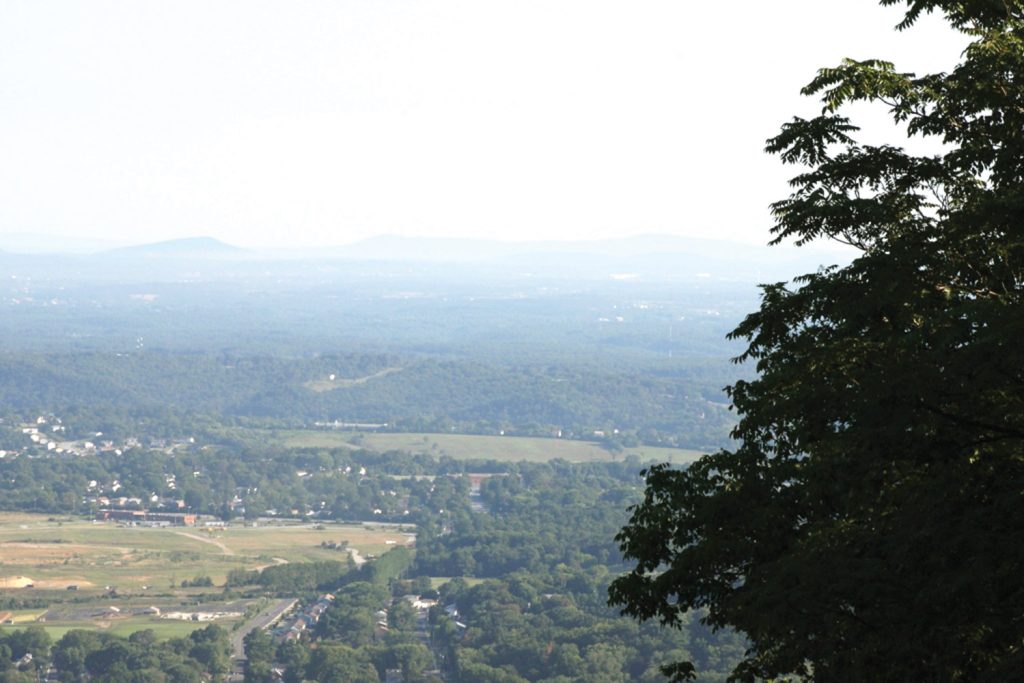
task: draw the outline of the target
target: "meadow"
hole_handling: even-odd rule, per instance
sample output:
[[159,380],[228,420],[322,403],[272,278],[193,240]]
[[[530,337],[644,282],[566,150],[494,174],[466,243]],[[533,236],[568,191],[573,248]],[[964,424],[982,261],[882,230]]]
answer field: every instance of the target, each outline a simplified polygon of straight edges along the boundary
[[428,454],[438,457],[445,455],[459,460],[478,459],[511,462],[523,461],[540,462],[562,459],[571,462],[610,462],[636,454],[643,462],[651,460],[684,464],[692,462],[701,456],[702,452],[693,450],[645,446],[628,447],[619,452],[612,452],[597,442],[549,438],[455,434],[362,432],[311,430],[261,430],[261,436],[269,442],[284,448],[349,448],[358,447],[381,452],[395,450]]
[[[0,610],[0,629],[41,626],[55,639],[72,629],[84,628],[124,635],[150,628],[161,638],[184,636],[209,622],[165,618],[131,613],[141,608],[159,605],[165,616],[169,610],[223,611],[236,615],[219,618],[215,622],[229,628],[241,621],[247,602],[227,606],[208,602],[210,594],[217,594],[231,569],[257,569],[274,564],[318,560],[346,560],[347,553],[321,547],[322,541],[347,542],[347,547],[362,555],[379,555],[395,545],[413,542],[412,527],[403,530],[393,525],[362,525],[325,523],[274,523],[216,529],[173,527],[158,528],[121,526],[114,522],[95,522],[79,518],[0,512],[0,599],[37,601],[46,607]],[[181,581],[210,576],[213,588],[181,587]]]
[[80,590],[103,590],[114,585],[120,591],[167,590],[197,576],[209,576],[215,585],[222,585],[231,569],[256,569],[286,562],[345,559],[345,554],[320,547],[323,541],[348,541],[348,546],[364,554],[380,554],[393,544],[407,544],[412,536],[391,527],[329,523],[282,523],[212,529],[175,527],[158,528],[122,526],[113,522],[95,522],[81,519],[0,513],[0,590],[21,589],[27,577],[36,589],[63,589],[75,585]]
[[[210,622],[204,622],[162,619],[155,617],[121,617],[114,619],[92,619],[49,621],[24,620],[16,621],[14,626],[6,625],[0,626],[0,629],[11,630],[26,628],[32,626],[41,628],[48,633],[53,640],[57,640],[70,630],[80,630],[101,631],[124,637],[141,630],[152,630],[158,639],[178,638],[187,636],[193,631],[208,626]],[[217,620],[218,625],[231,629],[240,619]]]

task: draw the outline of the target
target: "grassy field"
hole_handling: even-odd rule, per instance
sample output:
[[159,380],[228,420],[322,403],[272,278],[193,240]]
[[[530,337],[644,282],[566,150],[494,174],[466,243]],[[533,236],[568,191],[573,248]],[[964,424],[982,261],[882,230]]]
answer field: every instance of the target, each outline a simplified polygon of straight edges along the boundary
[[[209,622],[184,621],[130,613],[132,609],[159,604],[162,610],[205,611],[192,605],[217,593],[230,569],[255,569],[281,563],[315,560],[346,560],[347,553],[320,547],[323,541],[344,542],[363,555],[380,554],[397,544],[408,544],[414,539],[411,531],[387,525],[301,524],[284,523],[222,529],[123,527],[111,522],[100,523],[68,517],[0,513],[0,597],[43,601],[50,609],[0,610],[1,628],[8,629],[39,625],[57,639],[72,628],[86,628],[124,635],[143,629],[152,629],[162,638],[183,636]],[[181,580],[209,575],[215,588],[180,588]],[[239,619],[231,616],[215,621],[228,628]],[[107,586],[117,587],[117,598],[108,594]],[[110,605],[118,606],[124,613],[110,613]],[[244,606],[224,610],[230,612],[244,611]]]
[[81,590],[99,590],[112,585],[123,591],[167,589],[183,580],[206,575],[221,585],[230,569],[252,569],[280,563],[323,559],[344,560],[345,554],[319,547],[322,541],[344,541],[362,553],[380,554],[389,547],[388,540],[403,545],[412,537],[393,528],[324,523],[319,530],[308,524],[236,527],[213,531],[189,528],[121,527],[114,523],[97,523],[82,520],[62,521],[43,516],[3,515],[0,519],[0,589],[18,590],[27,577],[37,589],[61,589],[74,584]]
[[[431,587],[436,590],[453,579],[450,577],[436,577],[431,577]],[[474,577],[462,577],[463,581],[470,587],[478,585],[486,580],[486,579]]]
[[[141,630],[152,630],[158,639],[166,639],[188,636],[192,631],[207,627],[209,623],[163,619],[151,617],[132,617],[111,621],[80,620],[33,623],[22,622],[13,626],[5,625],[0,627],[7,630],[15,630],[35,626],[43,628],[55,642],[70,630],[81,630],[102,631],[125,637]],[[219,620],[217,624],[228,629],[238,620]]]
[[[78,629],[100,631],[125,636],[140,630],[152,630],[158,638],[182,637],[213,622],[229,629],[243,620],[248,608],[258,609],[263,602],[259,599],[239,599],[227,601],[219,599],[214,590],[213,597],[180,591],[163,591],[158,594],[115,595],[102,592],[71,592],[43,589],[23,589],[19,591],[8,590],[0,592],[0,597],[36,600],[46,603],[47,607],[30,609],[0,610],[0,629],[9,630],[37,627],[45,629],[55,641],[69,630]],[[196,613],[220,613],[215,620],[191,620],[190,616]],[[161,615],[143,614],[140,610],[148,610],[157,605]]]
[[309,430],[265,430],[264,439],[285,448],[350,448],[355,445],[377,451],[400,450],[415,453],[427,453],[438,457],[446,455],[456,459],[490,459],[502,461],[519,461],[544,462],[559,458],[572,462],[608,462],[636,454],[642,461],[655,460],[683,464],[691,462],[703,454],[698,451],[644,446],[628,448],[614,454],[595,442],[547,438],[450,434],[401,433],[361,433],[357,435],[350,432]]

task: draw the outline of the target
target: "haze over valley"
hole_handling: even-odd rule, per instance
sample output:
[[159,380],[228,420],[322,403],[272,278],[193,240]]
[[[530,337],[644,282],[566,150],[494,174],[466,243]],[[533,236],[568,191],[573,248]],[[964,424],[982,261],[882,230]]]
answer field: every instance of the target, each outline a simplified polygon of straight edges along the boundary
[[[15,647],[31,633],[40,670],[69,681],[104,671],[97,658],[76,664],[74,651],[106,652],[127,636],[169,643],[218,642],[215,655],[176,663],[169,649],[155,668],[189,667],[260,682],[273,667],[319,680],[482,681],[512,656],[520,680],[540,680],[556,670],[590,679],[601,671],[655,681],[672,634],[615,617],[602,594],[619,562],[613,538],[650,462],[683,464],[726,444],[735,420],[723,388],[751,371],[729,361],[743,349],[723,338],[757,302],[758,282],[817,265],[814,253],[767,261],[757,248],[712,240],[649,236],[606,241],[529,243],[388,237],[318,251],[245,249],[204,237],[125,246],[24,235],[0,239],[0,490],[8,516],[0,516],[0,608],[6,608]],[[564,641],[564,661],[540,666],[508,649],[480,658],[497,636],[482,621],[490,609],[520,609],[533,602],[516,648],[543,649],[552,638]],[[689,653],[723,676],[742,644],[734,634],[714,635],[693,618]],[[532,585],[523,596],[506,593],[512,575]],[[586,638],[615,624],[626,629],[587,645]],[[483,629],[462,638],[467,623]],[[581,618],[589,627],[565,630]]]
[[78,253],[42,252],[23,237],[3,245],[31,252],[0,254],[0,332],[5,338],[0,390],[11,410],[37,412],[134,407],[135,412],[162,411],[266,420],[268,425],[302,428],[329,421],[386,424],[389,429],[592,439],[596,433],[628,435],[630,443],[710,449],[725,444],[731,420],[722,388],[746,371],[728,361],[742,349],[723,338],[757,302],[756,283],[818,266],[813,254],[795,253],[777,261],[766,260],[757,248],[710,240],[651,236],[579,243],[519,243],[383,237],[319,253],[246,250],[204,237]]
[[1024,137],[1024,0],[853,0],[686,4],[673,0],[494,0],[74,2],[0,2],[0,683],[716,683],[768,681],[1017,681],[1024,655],[1024,352]]

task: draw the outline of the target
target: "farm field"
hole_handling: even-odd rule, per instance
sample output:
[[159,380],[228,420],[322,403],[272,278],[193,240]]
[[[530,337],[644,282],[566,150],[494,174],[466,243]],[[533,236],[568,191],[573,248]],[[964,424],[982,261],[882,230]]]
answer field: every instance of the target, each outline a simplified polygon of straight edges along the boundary
[[[113,522],[95,522],[78,518],[0,512],[0,598],[14,598],[45,606],[31,609],[0,609],[0,629],[43,627],[55,640],[71,629],[93,629],[123,635],[149,628],[160,638],[181,637],[211,622],[190,620],[189,615],[196,612],[219,612],[214,622],[229,628],[241,620],[249,601],[226,604],[208,601],[211,594],[217,594],[231,569],[256,569],[275,564],[315,560],[346,560],[347,553],[321,547],[322,541],[348,542],[348,547],[361,555],[381,554],[395,545],[413,542],[412,526],[280,522],[212,530],[181,527],[125,527]],[[212,578],[213,588],[180,588],[180,582],[202,576]],[[145,613],[158,606],[161,615]],[[108,588],[116,587],[116,597]]]
[[255,569],[286,562],[345,559],[345,553],[320,547],[322,541],[348,541],[348,546],[364,554],[382,554],[391,544],[407,544],[413,537],[395,528],[327,523],[313,524],[277,524],[252,527],[233,526],[224,529],[124,527],[112,522],[99,523],[86,520],[26,515],[0,515],[0,590],[25,590],[24,586],[31,582],[36,589],[64,589],[72,584],[82,591],[104,590],[106,586],[116,586],[119,591],[167,590],[184,580],[208,575],[216,585],[222,585],[231,569]]
[[573,462],[608,462],[635,454],[642,460],[668,461],[677,464],[689,463],[700,457],[703,452],[684,449],[642,446],[625,448],[621,453],[614,454],[595,442],[548,438],[452,434],[408,433],[385,433],[375,432],[355,434],[351,432],[311,430],[260,430],[267,441],[286,448],[347,448],[360,447],[378,451],[399,450],[415,453],[427,453],[438,457],[445,455],[457,459],[489,459],[504,461],[546,462],[558,458]]

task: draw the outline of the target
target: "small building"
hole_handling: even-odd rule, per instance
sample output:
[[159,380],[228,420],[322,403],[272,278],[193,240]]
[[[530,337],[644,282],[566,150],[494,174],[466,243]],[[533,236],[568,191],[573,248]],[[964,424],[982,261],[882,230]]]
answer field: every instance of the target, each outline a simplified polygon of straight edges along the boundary
[[116,509],[101,509],[96,514],[96,519],[104,521],[121,521],[135,523],[158,524],[164,524],[172,526],[196,526],[197,518],[196,514],[163,512],[150,512],[142,510]]

